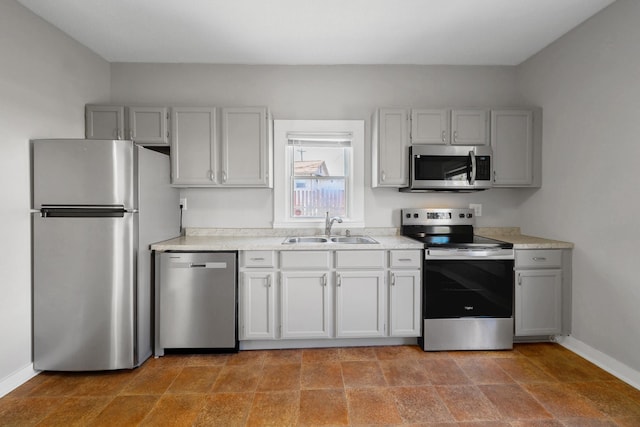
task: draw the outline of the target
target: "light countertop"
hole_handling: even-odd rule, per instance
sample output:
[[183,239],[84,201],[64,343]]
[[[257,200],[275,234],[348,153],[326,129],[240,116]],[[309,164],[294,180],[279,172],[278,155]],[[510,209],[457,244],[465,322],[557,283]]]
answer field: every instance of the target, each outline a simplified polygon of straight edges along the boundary
[[[150,249],[158,251],[208,251],[263,250],[362,250],[423,249],[423,244],[415,240],[395,234],[397,229],[365,229],[357,235],[365,234],[376,240],[378,244],[311,243],[283,244],[286,236],[305,235],[298,230],[280,230],[276,231],[264,229],[187,229],[187,235],[152,244]],[[519,227],[478,227],[474,230],[477,235],[504,241],[514,244],[514,249],[573,249],[573,243],[520,234]]]
[[377,244],[355,244],[333,243],[310,243],[282,244],[286,236],[227,236],[223,235],[205,236],[194,236],[186,235],[150,245],[152,250],[161,251],[214,251],[237,250],[278,250],[282,251],[297,250],[364,250],[417,249],[422,249],[424,244],[402,236],[383,236],[369,235],[379,243]]
[[474,230],[475,234],[480,236],[499,240],[514,244],[514,249],[572,249],[575,245],[570,242],[561,241],[526,235],[520,234],[520,227],[491,227],[489,228],[477,228]]

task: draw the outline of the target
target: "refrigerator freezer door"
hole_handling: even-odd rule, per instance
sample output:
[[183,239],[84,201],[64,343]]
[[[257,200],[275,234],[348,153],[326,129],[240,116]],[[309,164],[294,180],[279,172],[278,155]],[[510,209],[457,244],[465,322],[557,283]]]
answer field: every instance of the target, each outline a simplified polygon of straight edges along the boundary
[[43,205],[119,205],[129,209],[136,209],[135,178],[134,144],[130,141],[94,140],[75,140],[53,139],[51,140],[34,140],[32,144],[33,148],[33,208],[38,209]]
[[34,244],[33,284],[34,324],[34,368],[43,370],[83,371],[131,368],[135,366],[134,354],[135,330],[134,314],[136,282],[135,278],[136,248],[135,224],[137,220],[137,213],[126,213],[121,217],[43,217],[35,214],[33,220]]

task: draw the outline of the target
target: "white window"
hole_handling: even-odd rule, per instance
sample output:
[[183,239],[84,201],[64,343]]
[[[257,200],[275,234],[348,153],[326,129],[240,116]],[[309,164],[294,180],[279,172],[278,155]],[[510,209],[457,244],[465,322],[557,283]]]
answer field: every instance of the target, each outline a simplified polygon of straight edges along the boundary
[[276,172],[274,186],[274,227],[306,227],[323,225],[326,212],[331,216],[340,216],[343,220],[342,228],[364,226],[363,216],[364,154],[364,121],[304,120],[274,120],[274,168]]

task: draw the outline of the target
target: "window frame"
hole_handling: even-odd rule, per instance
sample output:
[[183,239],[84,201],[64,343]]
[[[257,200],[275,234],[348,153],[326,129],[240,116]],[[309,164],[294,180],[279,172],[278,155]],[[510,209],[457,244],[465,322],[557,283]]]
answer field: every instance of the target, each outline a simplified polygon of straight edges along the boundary
[[274,215],[273,228],[295,228],[324,227],[324,218],[299,218],[292,216],[292,203],[291,190],[293,170],[293,162],[289,153],[289,134],[296,133],[304,134],[329,135],[350,133],[352,135],[349,178],[346,190],[347,195],[345,203],[348,216],[343,218],[343,224],[334,224],[334,228],[364,227],[364,168],[365,148],[364,144],[365,130],[365,120],[274,120],[273,130],[274,134]]

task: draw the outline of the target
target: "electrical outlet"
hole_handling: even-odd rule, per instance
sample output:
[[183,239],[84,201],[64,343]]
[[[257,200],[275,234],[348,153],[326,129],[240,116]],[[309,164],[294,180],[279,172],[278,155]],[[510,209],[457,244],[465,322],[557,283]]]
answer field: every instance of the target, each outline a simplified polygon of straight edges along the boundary
[[187,199],[185,198],[180,198],[180,205],[182,210],[187,210]]
[[474,213],[476,217],[481,217],[482,215],[482,204],[469,204],[469,208],[474,210]]

